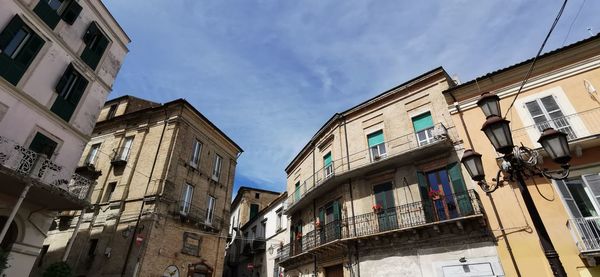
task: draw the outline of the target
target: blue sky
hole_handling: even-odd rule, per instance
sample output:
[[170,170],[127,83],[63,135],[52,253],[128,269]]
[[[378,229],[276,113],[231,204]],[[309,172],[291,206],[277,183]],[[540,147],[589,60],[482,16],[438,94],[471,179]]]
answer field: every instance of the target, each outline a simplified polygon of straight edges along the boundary
[[[322,124],[336,112],[344,110],[409,79],[441,65],[452,75],[464,82],[491,71],[533,57],[554,19],[563,1],[555,0],[454,1],[320,0],[293,1],[285,0],[243,0],[235,1],[173,0],[167,1],[145,0],[103,0],[131,38],[130,51],[118,76],[110,98],[128,94],[160,102],[184,97],[241,146],[245,151],[238,161],[234,192],[241,185],[281,191],[285,189],[285,167]],[[590,36],[589,27],[595,35],[600,30],[600,1],[570,0],[545,52]]]

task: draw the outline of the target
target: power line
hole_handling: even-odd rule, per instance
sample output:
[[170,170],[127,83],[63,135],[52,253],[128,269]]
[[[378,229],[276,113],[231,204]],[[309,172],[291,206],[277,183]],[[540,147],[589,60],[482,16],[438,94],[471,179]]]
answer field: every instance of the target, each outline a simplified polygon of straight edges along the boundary
[[514,98],[505,114],[504,118],[506,119],[507,116],[513,106],[515,102],[522,90],[525,84],[528,80],[531,74],[539,56],[540,56],[549,38],[556,26],[563,12],[568,1],[569,0],[565,0],[562,5],[553,23],[542,44],[533,60],[529,69]]
[[564,46],[569,36],[571,31],[574,24],[581,12],[586,0],[583,0],[573,20],[570,25],[567,33],[564,40],[563,41],[562,46]]

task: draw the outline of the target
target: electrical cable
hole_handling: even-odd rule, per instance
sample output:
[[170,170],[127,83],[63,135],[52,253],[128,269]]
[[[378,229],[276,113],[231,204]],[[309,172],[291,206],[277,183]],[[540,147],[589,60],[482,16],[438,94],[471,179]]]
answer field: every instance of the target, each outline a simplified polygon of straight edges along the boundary
[[564,0],[564,1],[553,23],[542,44],[533,60],[525,77],[511,103],[505,114],[504,118],[505,120],[507,116],[521,92],[524,86],[528,80],[533,70],[538,58],[543,50],[549,38],[556,26],[559,20],[562,15],[568,0]]
[[563,41],[562,46],[564,46],[569,36],[573,26],[578,17],[579,16],[586,1],[587,0],[583,0],[573,20],[570,25],[564,40]]

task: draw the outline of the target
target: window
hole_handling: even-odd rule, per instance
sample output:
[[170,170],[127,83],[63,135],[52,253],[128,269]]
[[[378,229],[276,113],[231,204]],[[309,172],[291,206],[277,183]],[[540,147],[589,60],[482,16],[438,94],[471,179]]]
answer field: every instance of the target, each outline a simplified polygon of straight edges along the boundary
[[84,50],[81,55],[82,60],[87,64],[93,69],[95,70],[103,55],[109,43],[108,39],[104,36],[96,22],[92,22],[84,35],[83,40],[86,45]]
[[331,152],[329,152],[323,157],[324,163],[324,177],[326,178],[330,177],[333,173],[333,169],[332,158]]
[[99,143],[91,146],[90,151],[89,151],[85,161],[85,165],[91,166],[95,164],[101,144]]
[[104,196],[103,202],[109,202],[111,199],[114,192],[116,188],[117,182],[112,182],[110,183],[109,183],[105,193],[105,198]]
[[249,218],[252,219],[258,214],[259,209],[259,205],[257,204],[251,204],[250,207],[250,211]]
[[278,230],[282,229],[282,216],[283,214],[281,210],[279,210],[278,212],[277,210],[276,225],[276,229]]
[[430,111],[412,118],[413,127],[415,132],[419,147],[420,146],[426,145],[434,141],[434,137],[432,133],[434,126]]
[[294,196],[294,200],[297,201],[299,200],[301,196],[300,187],[300,181],[298,181],[295,185]]
[[569,140],[574,139],[577,137],[567,117],[566,118],[553,96],[550,95],[525,103],[525,106],[529,112],[535,124],[538,131],[541,132],[545,129],[550,127],[567,134]]
[[41,133],[38,132],[34,137],[31,143],[30,144],[29,149],[39,154],[44,154],[48,158],[52,157],[57,147],[57,143],[51,139]]
[[200,161],[200,157],[202,148],[202,144],[200,141],[196,140],[194,140],[192,157],[191,158],[190,164],[194,167],[198,167]]
[[130,153],[134,137],[132,136],[128,137],[126,137],[122,147],[119,150],[119,155],[117,156],[117,160],[123,161],[127,161]]
[[180,213],[184,215],[188,214],[191,208],[191,204],[192,200],[194,187],[193,186],[189,184],[185,184],[182,194],[181,198]]
[[69,65],[63,75],[60,79],[54,91],[59,94],[50,110],[56,114],[67,122],[69,121],[86,89],[88,82],[72,65]]
[[255,193],[255,199],[259,199],[260,197],[260,193]]
[[264,238],[266,237],[266,227],[267,219],[266,219],[261,222],[261,227],[259,237]]
[[222,157],[218,155],[215,156],[215,161],[212,175],[212,179],[216,181],[218,181],[220,176],[222,163]]
[[386,155],[386,149],[384,141],[383,129],[375,132],[368,135],[367,138],[370,151],[371,159],[371,161],[375,161],[385,157]]
[[206,218],[206,222],[207,224],[211,224],[213,220],[215,203],[215,199],[214,197],[209,195],[208,198],[208,204]]
[[45,42],[41,37],[34,33],[24,22],[18,15],[15,15],[0,34],[0,75],[10,83],[16,86],[28,67],[44,44]]
[[257,238],[257,226],[253,226],[251,229],[250,238],[251,239]]
[[107,117],[106,119],[108,120],[114,118],[117,110],[118,104],[114,104],[112,105],[111,105],[108,112]]
[[68,24],[72,25],[78,16],[82,9],[82,7],[74,0],[40,0],[36,6],[33,11],[53,30],[62,18]]

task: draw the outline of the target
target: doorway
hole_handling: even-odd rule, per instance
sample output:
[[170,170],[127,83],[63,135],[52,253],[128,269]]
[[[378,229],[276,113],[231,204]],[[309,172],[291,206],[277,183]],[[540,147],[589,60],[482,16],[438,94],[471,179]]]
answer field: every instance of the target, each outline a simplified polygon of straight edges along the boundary
[[338,265],[331,266],[329,267],[325,267],[325,277],[343,277],[343,266],[342,264],[338,264]]
[[375,196],[375,203],[378,208],[377,215],[379,227],[379,231],[382,232],[390,230],[397,229],[398,225],[397,215],[394,197],[393,192],[393,187],[392,183],[384,183],[373,187],[374,192]]

